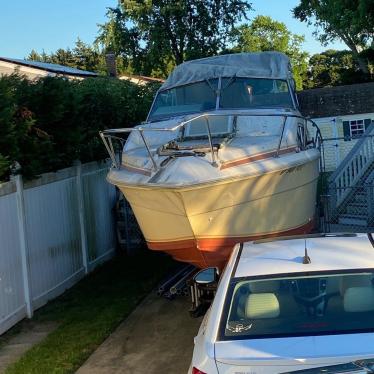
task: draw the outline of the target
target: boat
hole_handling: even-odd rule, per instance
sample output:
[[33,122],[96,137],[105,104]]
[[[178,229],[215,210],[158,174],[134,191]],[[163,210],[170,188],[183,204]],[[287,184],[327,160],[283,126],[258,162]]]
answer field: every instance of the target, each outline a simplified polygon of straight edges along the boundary
[[[314,223],[317,181],[319,174],[321,136],[317,126],[300,114],[288,56],[277,52],[260,52],[223,55],[189,61],[177,66],[158,91],[145,122],[132,128],[106,130],[99,133],[114,163],[106,179],[121,190],[131,206],[150,250],[167,252],[177,260],[203,268],[211,266],[223,267],[236,243],[261,238],[308,233],[313,229]],[[114,140],[121,142],[118,152]]]

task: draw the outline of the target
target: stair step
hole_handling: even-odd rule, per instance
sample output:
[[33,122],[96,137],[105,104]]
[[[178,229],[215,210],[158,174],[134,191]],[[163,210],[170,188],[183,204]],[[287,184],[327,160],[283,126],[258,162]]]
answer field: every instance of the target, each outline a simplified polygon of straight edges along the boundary
[[366,226],[367,224],[367,218],[362,216],[349,214],[343,214],[339,216],[339,224],[349,225]]
[[367,199],[366,193],[362,192],[354,194],[351,198],[351,201],[355,203],[359,203],[363,204],[366,203]]
[[368,213],[368,206],[365,204],[355,202],[351,202],[346,205],[346,213],[349,215],[359,216],[363,216],[367,217]]

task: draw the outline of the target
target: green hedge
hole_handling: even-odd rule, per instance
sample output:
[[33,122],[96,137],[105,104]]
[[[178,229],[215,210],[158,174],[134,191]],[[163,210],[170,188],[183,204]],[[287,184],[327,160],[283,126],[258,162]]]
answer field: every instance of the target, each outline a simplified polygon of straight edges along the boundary
[[0,181],[9,178],[10,166],[16,161],[21,165],[21,172],[27,178],[32,178],[44,172],[57,170],[71,165],[76,159],[85,162],[102,159],[107,156],[105,149],[98,135],[99,131],[105,128],[129,127],[145,119],[158,85],[138,86],[129,82],[111,78],[90,78],[83,80],[69,80],[62,78],[47,77],[36,81],[30,81],[23,77],[16,75],[0,77]]

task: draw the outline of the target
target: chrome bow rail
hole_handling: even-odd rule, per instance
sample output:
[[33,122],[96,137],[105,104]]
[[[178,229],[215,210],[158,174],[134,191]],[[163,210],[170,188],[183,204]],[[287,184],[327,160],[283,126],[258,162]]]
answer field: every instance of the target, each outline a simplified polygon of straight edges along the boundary
[[312,140],[312,144],[314,148],[321,148],[323,140],[320,130],[317,124],[312,120],[303,116],[294,114],[254,113],[247,113],[226,114],[228,113],[203,113],[188,119],[180,121],[178,124],[170,128],[143,127],[110,129],[101,131],[99,133],[112,161],[112,167],[120,170],[121,160],[117,161],[115,148],[113,144],[113,140],[119,141],[121,146],[120,155],[124,145],[125,139],[117,135],[129,133],[134,131],[138,132],[143,142],[153,166],[153,171],[158,171],[159,167],[156,162],[152,153],[144,132],[158,132],[162,131],[171,132],[183,128],[190,123],[198,119],[204,118],[206,122],[206,128],[212,160],[211,165],[217,168],[217,165],[212,138],[211,126],[209,121],[209,117],[213,117],[232,116],[235,122],[239,116],[254,117],[282,117],[283,119],[280,138],[278,144],[275,157],[279,157],[280,150],[286,123],[288,118],[298,118],[304,122],[298,124],[298,136],[300,149],[303,150],[310,144],[307,141],[307,135],[306,126],[309,121],[316,130],[316,133]]

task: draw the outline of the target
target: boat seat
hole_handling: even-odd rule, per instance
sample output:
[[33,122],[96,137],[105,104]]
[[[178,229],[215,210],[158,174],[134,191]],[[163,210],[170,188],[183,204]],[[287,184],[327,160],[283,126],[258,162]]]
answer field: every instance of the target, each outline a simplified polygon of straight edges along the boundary
[[274,293],[258,293],[256,294],[249,294],[249,295],[246,301],[245,310],[245,317],[248,319],[262,319],[275,318],[279,317],[280,311],[278,299]]
[[345,312],[365,312],[374,311],[374,288],[370,287],[364,287],[351,287],[346,290],[344,296],[344,308]]

